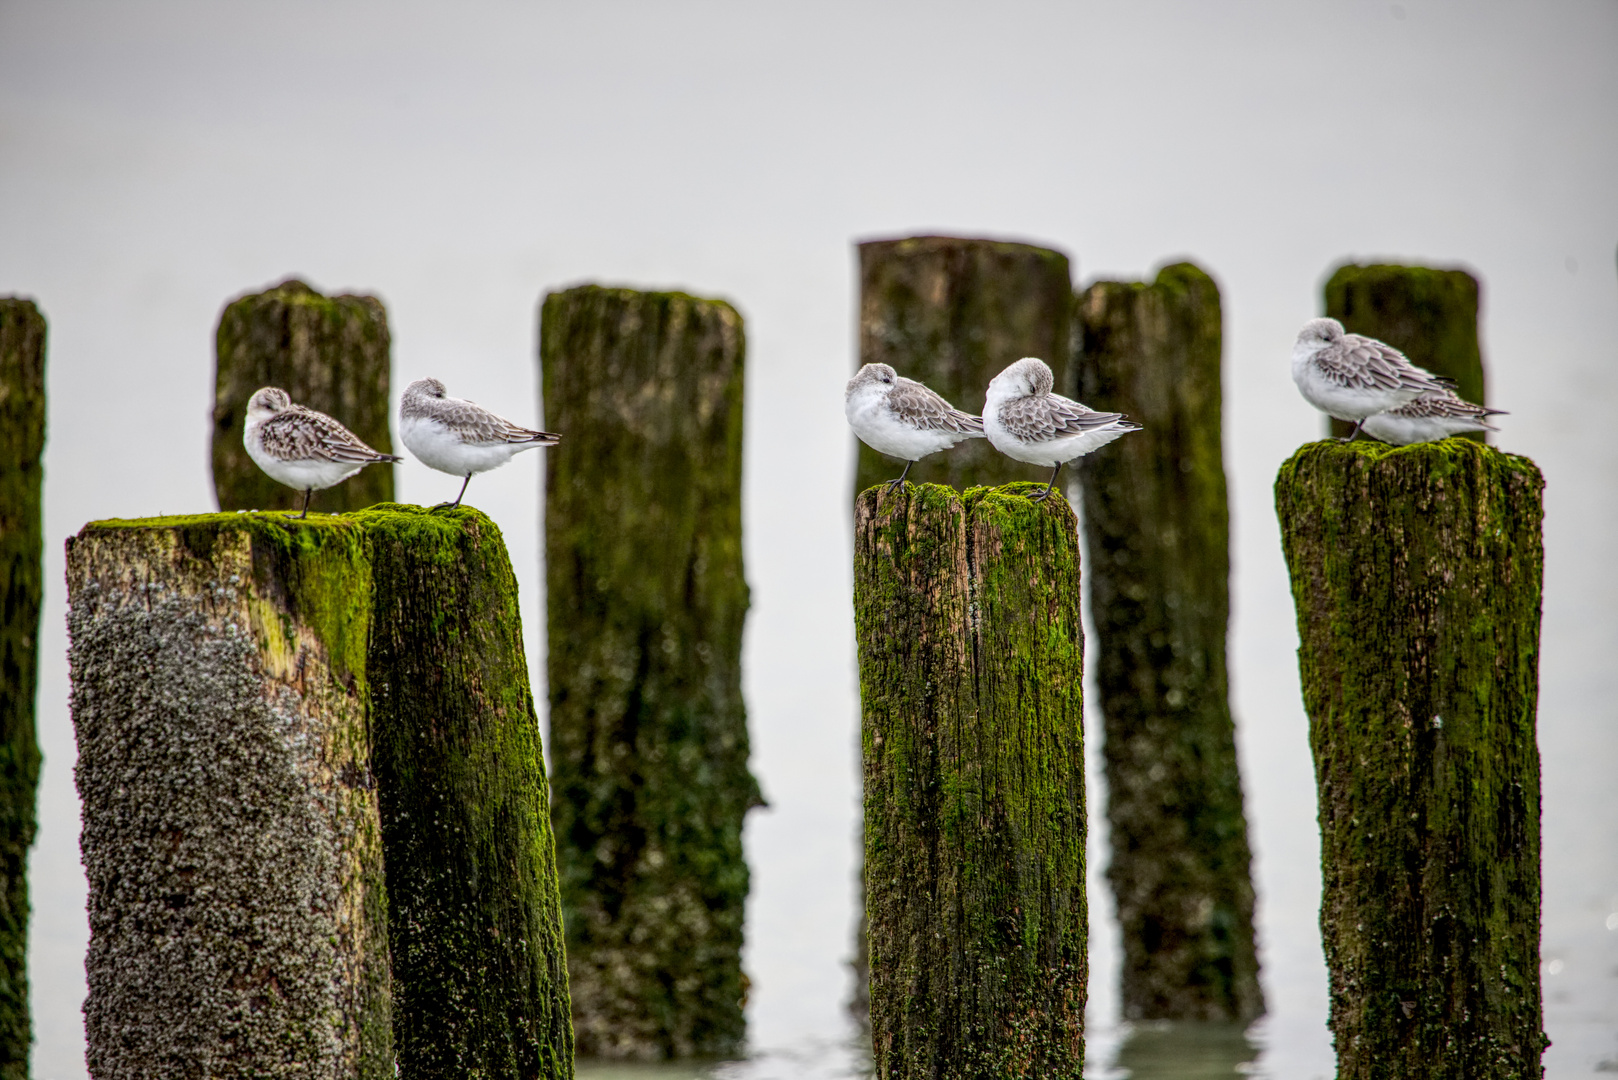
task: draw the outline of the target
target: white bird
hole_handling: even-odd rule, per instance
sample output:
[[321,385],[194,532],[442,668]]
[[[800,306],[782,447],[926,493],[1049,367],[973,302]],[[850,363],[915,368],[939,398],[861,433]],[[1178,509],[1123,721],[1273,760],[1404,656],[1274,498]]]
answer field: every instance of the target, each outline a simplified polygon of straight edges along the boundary
[[1015,460],[1054,468],[1045,493],[1030,497],[1039,502],[1048,498],[1063,464],[1091,452],[1140,427],[1119,413],[1098,412],[1078,402],[1053,393],[1054,377],[1050,368],[1039,358],[1023,358],[1005,368],[989,383],[983,417],[984,429],[991,445]]
[[462,488],[454,503],[439,503],[433,509],[458,507],[472,475],[504,465],[515,454],[532,448],[556,445],[562,436],[521,427],[470,401],[447,396],[444,385],[438,379],[426,378],[411,382],[403,394],[400,413],[400,436],[407,449],[423,463],[436,470],[464,477]]
[[402,461],[400,457],[375,451],[335,419],[323,413],[292,403],[288,394],[279,388],[265,387],[255,392],[248,402],[243,437],[246,450],[258,466],[274,480],[304,492],[303,512],[295,517],[306,518],[312,491],[327,489],[357,473],[367,464]]
[[985,437],[982,419],[954,408],[945,399],[919,382],[898,376],[894,369],[885,363],[865,364],[847,384],[845,392],[845,414],[855,433],[865,444],[883,454],[907,462],[900,476],[887,484],[889,492],[902,485],[911,466],[921,458],[952,447],[966,440]]
[[1400,351],[1374,339],[1345,332],[1341,323],[1331,318],[1316,318],[1305,324],[1298,337],[1292,355],[1292,376],[1303,397],[1316,408],[1334,418],[1356,423],[1348,441],[1356,437],[1367,417],[1403,407],[1422,395],[1453,389],[1453,381],[1439,377],[1411,363]]
[[1400,446],[1441,439],[1464,432],[1482,430],[1499,431],[1495,426],[1487,422],[1486,417],[1506,414],[1502,411],[1484,407],[1461,399],[1452,391],[1444,390],[1424,394],[1404,406],[1368,417],[1363,421],[1362,428],[1366,433],[1384,442]]

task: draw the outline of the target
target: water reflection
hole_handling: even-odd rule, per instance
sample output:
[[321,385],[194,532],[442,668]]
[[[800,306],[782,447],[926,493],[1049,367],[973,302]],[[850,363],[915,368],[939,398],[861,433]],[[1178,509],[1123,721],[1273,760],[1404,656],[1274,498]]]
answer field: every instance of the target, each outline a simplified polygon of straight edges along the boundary
[[1136,1024],[1123,1039],[1107,1077],[1122,1080],[1223,1080],[1248,1073],[1259,1052],[1242,1025],[1217,1023],[1157,1023]]

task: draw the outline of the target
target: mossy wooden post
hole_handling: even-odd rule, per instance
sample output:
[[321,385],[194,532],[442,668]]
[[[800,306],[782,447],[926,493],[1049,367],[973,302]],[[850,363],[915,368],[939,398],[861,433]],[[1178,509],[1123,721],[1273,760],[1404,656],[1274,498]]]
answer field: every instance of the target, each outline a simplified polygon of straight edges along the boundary
[[371,592],[362,531],[350,521],[323,519],[292,528],[251,515],[89,525],[68,545],[73,720],[78,743],[77,784],[83,806],[81,846],[89,887],[88,997],[84,1007],[89,1071],[99,1079],[393,1076],[383,853],[368,755],[366,647]]
[[[334,416],[373,449],[390,454],[390,337],[385,307],[374,295],[323,296],[298,279],[290,279],[262,293],[244,295],[225,306],[216,333],[216,399],[213,413],[212,472],[219,509],[299,509],[303,494],[270,478],[253,463],[242,443],[247,401],[256,390],[269,384],[286,390],[294,402]],[[311,506],[318,511],[338,514],[394,499],[393,469],[372,466],[333,488],[316,493]]]
[[740,955],[749,879],[741,842],[744,814],[762,800],[748,766],[749,744],[740,675],[742,628],[749,597],[742,566],[741,491],[744,343],[742,319],[729,304],[685,295],[583,286],[545,297],[539,340],[546,425],[566,436],[547,456],[546,552],[553,801],[578,1052],[583,1055],[644,1059],[734,1054],[743,1045],[745,984]]
[[[1375,338],[1403,351],[1412,362],[1456,382],[1459,397],[1486,406],[1486,384],[1479,339],[1480,290],[1478,280],[1465,270],[1384,264],[1338,266],[1324,286],[1325,314],[1340,321],[1347,331]],[[1330,420],[1331,436],[1346,437],[1353,428],[1347,421]],[[1467,432],[1463,437],[1486,443],[1487,431]]]
[[35,715],[42,569],[41,462],[45,437],[45,320],[32,300],[4,296],[0,301],[0,591],[0,790],[0,1080],[27,1080],[32,1039],[27,974],[29,902],[26,859],[36,831],[36,795],[40,762]]
[[[1069,257],[1055,250],[1026,244],[982,239],[926,236],[860,243],[859,339],[860,363],[887,363],[901,375],[925,383],[963,411],[980,413],[989,381],[1007,365],[1026,356],[1038,356],[1052,367],[1058,386],[1067,386],[1073,295]],[[1045,470],[1012,461],[981,440],[973,440],[923,460],[909,471],[910,481],[943,483],[961,489],[1047,475]],[[858,442],[854,495],[877,483],[897,477],[903,465]],[[862,1024],[868,1009],[868,944],[863,912],[857,921],[853,962],[854,992],[849,1011]]]
[[958,491],[938,485],[918,485],[892,495],[869,489],[855,502],[855,613],[862,705],[866,909],[870,950],[871,1028],[877,1078],[1077,1078],[1082,1074],[1087,972],[1082,697],[1083,647],[1079,597],[1079,551],[1074,514],[1063,499],[1028,500],[1036,485]]
[[[1067,385],[1073,291],[1068,257],[1059,252],[1026,244],[976,239],[930,236],[860,243],[860,363],[889,363],[902,376],[922,381],[959,408],[974,414],[981,411],[989,380],[1007,365],[1026,356],[1039,357],[1052,367],[1059,387]],[[923,460],[909,471],[911,481],[945,483],[959,488],[1047,476],[1048,470],[1018,463],[998,453],[984,440],[973,440]],[[897,476],[904,466],[860,444],[854,491]]]
[[1192,264],[1165,266],[1152,283],[1098,282],[1080,296],[1076,320],[1077,397],[1093,408],[1125,412],[1144,429],[1081,461],[1099,692],[1106,733],[1104,753],[1112,852],[1109,873],[1122,930],[1121,1009],[1126,1020],[1250,1020],[1264,1012],[1254,937],[1250,859],[1225,660],[1229,609],[1229,526],[1221,431],[1221,305],[1215,281]]
[[1396,449],[1368,442],[1306,444],[1281,468],[1275,490],[1299,627],[1299,665],[1317,776],[1323,864],[1322,932],[1330,978],[1332,1028],[1343,1080],[1497,1077],[1539,1078],[1543,1045],[1540,976],[1540,774],[1535,737],[1542,570],[1542,477],[1532,462],[1467,440],[1450,439]]
[[92,933],[86,1023],[91,1071],[98,1077],[231,1077],[570,1080],[573,1074],[560,912],[539,735],[521,651],[516,586],[498,529],[470,507],[445,515],[391,504],[358,514],[291,521],[280,515],[230,514],[89,524],[69,545],[70,651]]

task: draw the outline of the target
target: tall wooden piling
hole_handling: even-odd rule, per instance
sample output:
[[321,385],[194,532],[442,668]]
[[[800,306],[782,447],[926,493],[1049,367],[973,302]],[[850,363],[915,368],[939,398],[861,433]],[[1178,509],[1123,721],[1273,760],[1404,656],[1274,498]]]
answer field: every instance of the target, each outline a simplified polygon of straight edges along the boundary
[[877,1078],[1080,1077],[1087,968],[1079,546],[1074,515],[1063,499],[1031,502],[1032,484],[958,491],[923,484],[892,495],[869,489],[856,501],[855,609],[862,705],[866,903],[870,948],[871,1025]]
[[0,296],[0,1080],[27,1080],[31,1046],[27,961],[29,907],[27,856],[36,832],[36,795],[40,763],[35,714],[42,569],[42,460],[46,422],[45,375],[46,321],[32,300]]
[[1254,936],[1251,862],[1230,705],[1226,654],[1229,613],[1229,527],[1221,425],[1221,307],[1217,284],[1196,266],[1185,262],[1163,268],[1152,283],[1098,282],[1080,296],[1075,324],[1077,396],[1093,408],[1126,413],[1144,429],[1081,461],[1097,675],[1106,735],[1104,753],[1112,852],[1108,871],[1122,930],[1121,1007],[1125,1019],[1249,1021],[1264,1011]]
[[[1068,256],[1052,249],[1020,243],[955,237],[925,236],[860,243],[859,363],[887,363],[903,376],[925,383],[960,409],[980,413],[989,381],[1007,365],[1026,356],[1037,356],[1051,365],[1059,387],[1067,384],[1073,298]],[[1013,461],[993,450],[985,440],[973,440],[924,460],[909,470],[910,481],[948,484],[959,489],[1043,477],[1045,470]],[[867,936],[863,910],[857,921],[853,962],[854,992],[849,1011],[863,1025],[869,1009]],[[898,475],[903,465],[858,442],[853,495]]]
[[[959,408],[975,414],[981,410],[989,380],[1008,364],[1027,356],[1039,357],[1052,367],[1058,386],[1067,386],[1073,295],[1069,259],[1058,251],[1026,244],[950,237],[928,236],[860,243],[860,363],[889,363],[901,375],[925,383]],[[1048,471],[1009,460],[980,439],[923,460],[910,471],[909,480],[949,484],[958,488],[1048,476]],[[894,478],[903,466],[860,444],[854,491]]]
[[[212,472],[219,509],[226,511],[245,509],[299,509],[303,494],[266,476],[249,457],[242,442],[246,407],[251,394],[263,386],[277,386],[287,391],[294,402],[331,415],[375,450],[391,454],[390,415],[390,336],[386,311],[379,299],[366,295],[323,296],[298,279],[290,279],[264,292],[241,296],[223,309],[216,334],[216,398],[213,413]],[[394,499],[393,469],[370,466],[346,481],[314,496],[313,508],[324,513],[348,512]]]
[[684,295],[585,286],[547,295],[541,311],[540,352],[546,425],[567,435],[547,457],[546,550],[553,799],[578,1053],[641,1060],[733,1054],[743,1045],[746,984],[740,956],[749,879],[741,841],[744,814],[762,799],[748,767],[749,744],[741,685],[741,639],[749,595],[742,564],[740,498],[745,341],[742,319],[728,303]]
[[91,524],[69,543],[70,657],[91,926],[86,1024],[90,1070],[101,1077],[572,1078],[565,964],[538,735],[521,650],[514,581],[497,528],[470,508],[448,516],[392,505],[356,515],[289,521],[280,515],[231,514]]
[[1540,1077],[1543,1045],[1540,975],[1540,775],[1535,737],[1542,568],[1542,477],[1532,461],[1454,439],[1396,449],[1372,442],[1307,444],[1281,468],[1275,495],[1298,618],[1300,671],[1317,777],[1324,885],[1321,916],[1340,1078]]
[[[1464,270],[1385,264],[1344,264],[1335,270],[1323,288],[1326,315],[1341,321],[1347,331],[1378,339],[1404,352],[1416,364],[1456,382],[1459,397],[1478,404],[1486,404],[1486,384],[1479,339],[1480,286],[1476,278]],[[1347,421],[1330,420],[1332,436],[1346,437],[1353,428]],[[1467,432],[1463,437],[1486,443],[1487,431]]]

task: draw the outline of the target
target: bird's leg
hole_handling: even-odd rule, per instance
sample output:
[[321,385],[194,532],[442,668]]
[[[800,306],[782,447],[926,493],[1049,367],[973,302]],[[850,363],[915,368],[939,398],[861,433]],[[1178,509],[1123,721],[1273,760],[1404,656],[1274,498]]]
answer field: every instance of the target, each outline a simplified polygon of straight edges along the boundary
[[908,473],[909,469],[915,462],[909,461],[902,472],[900,477],[887,483],[887,493],[891,493],[902,486]]
[[1353,442],[1361,432],[1364,422],[1363,418],[1356,423],[1349,436],[1341,441],[1348,442]]
[[312,489],[306,489],[302,511],[299,515],[286,514],[287,517],[301,520],[307,518],[309,504],[312,493]]
[[469,483],[472,473],[468,473],[466,476],[456,500],[452,503],[447,502],[438,504],[430,509],[434,510],[445,508],[453,509],[459,506]]
[[1054,470],[1051,478],[1046,490],[1038,495],[1028,496],[1032,501],[1041,502],[1045,500],[1050,496],[1056,480],[1064,463],[1058,462]]

